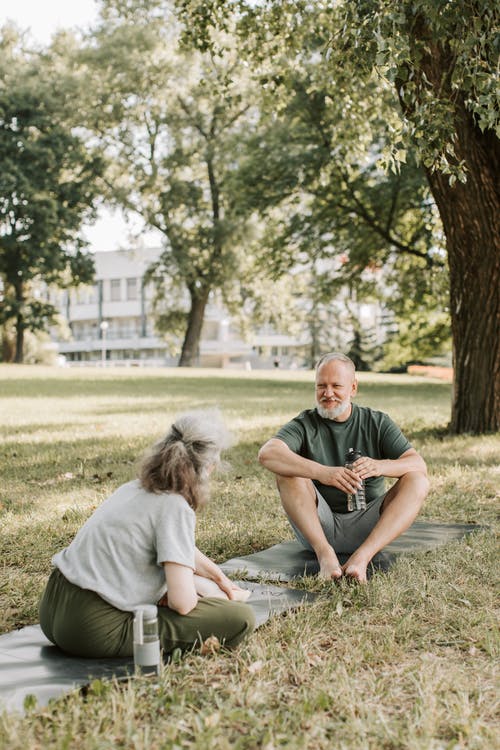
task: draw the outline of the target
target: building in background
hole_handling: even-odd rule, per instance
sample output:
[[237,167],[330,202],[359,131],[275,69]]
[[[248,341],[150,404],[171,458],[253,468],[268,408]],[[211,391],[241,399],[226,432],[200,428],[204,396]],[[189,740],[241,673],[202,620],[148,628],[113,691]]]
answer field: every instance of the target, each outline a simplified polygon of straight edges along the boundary
[[[79,366],[102,364],[122,365],[175,366],[179,357],[171,353],[166,342],[156,334],[152,309],[153,288],[142,283],[145,273],[150,264],[156,260],[161,251],[158,247],[148,249],[101,252],[95,253],[96,283],[92,286],[58,292],[58,307],[70,333],[66,339],[54,332],[53,336],[61,359],[70,365]],[[207,306],[197,365],[204,367],[262,368],[269,367],[302,367],[306,362],[309,342],[307,332],[301,337],[288,336],[270,329],[255,331],[248,340],[244,340],[225,309],[211,300]]]

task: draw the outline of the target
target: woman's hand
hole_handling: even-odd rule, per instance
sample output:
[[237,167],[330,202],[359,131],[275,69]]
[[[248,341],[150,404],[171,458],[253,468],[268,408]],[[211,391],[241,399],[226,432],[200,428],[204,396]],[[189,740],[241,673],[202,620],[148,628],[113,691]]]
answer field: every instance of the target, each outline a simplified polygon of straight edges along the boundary
[[236,601],[246,601],[250,595],[250,592],[238,586],[226,576],[216,563],[215,563],[197,549],[195,549],[195,555],[196,575],[213,581],[226,596],[228,599]]
[[222,591],[227,595],[230,600],[239,601],[246,601],[251,593],[250,591],[242,588],[232,581],[221,571],[220,577],[214,580]]
[[244,602],[248,600],[252,592],[250,590],[242,588],[237,585],[232,581],[232,587],[231,591],[229,595],[229,599],[236,601]]

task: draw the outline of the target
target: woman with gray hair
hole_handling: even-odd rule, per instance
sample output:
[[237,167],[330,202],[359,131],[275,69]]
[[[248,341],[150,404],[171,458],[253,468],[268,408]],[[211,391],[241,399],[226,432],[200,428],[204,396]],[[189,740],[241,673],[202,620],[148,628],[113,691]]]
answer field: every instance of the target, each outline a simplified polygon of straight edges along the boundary
[[133,611],[144,604],[158,604],[159,641],[166,655],[177,649],[186,650],[214,635],[227,647],[236,647],[255,627],[253,611],[244,601],[250,593],[234,585],[213,561],[200,552],[195,545],[195,512],[207,501],[209,476],[220,460],[220,452],[229,446],[230,439],[219,413],[214,410],[181,414],[163,439],[156,443],[142,461],[138,478],[123,485],[107,498],[85,523],[69,546],[52,557],[54,567],[40,602],[40,625],[47,638],[69,654],[86,657],[125,657],[133,654]]

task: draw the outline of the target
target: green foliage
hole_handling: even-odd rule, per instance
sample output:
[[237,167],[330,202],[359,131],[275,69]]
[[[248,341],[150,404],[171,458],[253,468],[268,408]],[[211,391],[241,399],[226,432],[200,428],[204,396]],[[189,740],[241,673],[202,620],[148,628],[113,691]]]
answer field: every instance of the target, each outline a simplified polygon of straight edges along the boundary
[[[234,293],[246,235],[246,224],[233,210],[234,201],[228,187],[228,177],[237,171],[241,134],[251,128],[251,80],[245,69],[240,69],[234,42],[222,57],[180,49],[175,19],[157,14],[153,3],[146,8],[130,3],[107,3],[102,23],[79,58],[80,65],[91,70],[102,99],[108,103],[89,121],[109,159],[110,167],[106,178],[108,199],[126,210],[140,215],[148,226],[157,230],[163,238],[163,253],[149,275],[156,280],[159,323],[160,330],[173,320],[166,308],[172,308],[178,333],[182,314],[190,311],[183,348],[184,364],[190,364],[197,348],[205,308],[210,293],[218,291],[227,298]],[[187,310],[178,307],[179,289],[190,302]]]
[[382,361],[377,369],[388,370],[412,363],[424,362],[444,356],[451,360],[451,352],[449,318],[445,313],[431,315],[427,313],[423,315],[415,311],[399,321],[396,333],[390,336],[388,340],[384,345],[384,353]]
[[[496,334],[500,286],[499,199],[496,186],[500,164],[498,63],[500,14],[497,1],[491,0],[355,0],[309,2],[305,0],[267,0],[262,3],[239,3],[238,26],[246,53],[265,72],[264,83],[274,94],[289,87],[293,78],[308,82],[304,88],[314,122],[331,151],[340,144],[339,156],[348,184],[367,168],[359,155],[369,156],[368,163],[397,175],[406,163],[422,165],[443,225],[450,272],[450,311],[456,384],[452,407],[452,428],[458,433],[469,431],[480,433],[497,430],[500,424],[500,404],[498,393],[500,354],[498,347],[491,347],[485,357],[477,341],[492,340]],[[201,14],[198,2],[180,2],[184,19],[189,19],[190,39],[218,49],[211,30],[225,6],[229,16],[234,5],[213,1]],[[428,219],[414,235],[415,222],[406,223],[405,252],[437,263]],[[397,249],[400,239],[377,221],[381,212],[373,213],[364,192],[352,195],[368,224]],[[322,121],[326,93],[338,105],[334,140]],[[334,174],[324,176],[334,195],[339,192]],[[409,237],[422,241],[425,253],[408,246]],[[315,60],[322,76],[308,76]],[[284,97],[278,97],[277,114],[282,113]],[[272,74],[267,76],[266,63],[272,59]],[[417,262],[414,273],[421,273]]]
[[377,343],[374,330],[363,328],[358,321],[353,321],[353,335],[348,349],[346,353],[353,361],[358,371],[368,371],[377,369],[377,362],[382,358],[382,347]]
[[[466,180],[465,164],[457,161],[455,156],[456,128],[454,101],[459,97],[482,131],[490,130],[500,135],[500,109],[498,80],[499,26],[500,16],[497,2],[490,0],[452,0],[429,0],[407,1],[395,4],[389,0],[345,2],[346,29],[350,32],[349,41],[352,46],[348,53],[359,64],[376,67],[380,74],[397,88],[405,118],[401,126],[400,137],[414,143],[425,166],[432,170],[437,169],[450,176],[450,184]],[[422,69],[432,56],[436,60],[434,77],[422,75]],[[393,156],[397,157],[397,141],[393,146]]]
[[[259,67],[256,73],[262,86],[261,115],[257,132],[249,138],[239,178],[244,174],[247,187],[242,213],[257,209],[265,219],[266,228],[258,255],[262,267],[269,269],[275,278],[300,264],[310,302],[310,325],[313,352],[324,350],[319,338],[325,329],[326,317],[333,320],[327,331],[356,328],[356,313],[345,298],[346,287],[357,302],[379,300],[399,317],[412,307],[418,308],[420,317],[424,317],[426,305],[430,317],[448,305],[442,227],[423,170],[416,165],[413,153],[408,151],[398,169],[384,173],[380,164],[386,149],[391,145],[397,123],[394,91],[368,71],[337,66],[332,74],[329,60],[325,61],[325,50],[330,42],[334,16],[323,13],[320,7],[299,8],[300,28],[291,36],[277,22],[277,16],[263,8],[255,9],[260,23],[253,31],[263,48],[247,50],[248,55],[257,55]],[[292,22],[292,3],[275,10],[284,25]],[[442,291],[434,297],[425,290],[437,286],[431,279],[439,275]],[[270,54],[280,43],[289,56]],[[411,306],[398,303],[411,289]],[[373,364],[381,356],[376,347],[369,359]],[[267,20],[269,33],[262,31]]]
[[448,277],[446,269],[438,265],[434,265],[429,269],[421,269],[407,258],[405,267],[401,262],[387,272],[387,285],[385,293],[385,307],[392,312],[392,321],[389,338],[385,344],[383,360],[379,365],[379,369],[389,369],[413,362],[423,362],[438,357],[451,356],[451,335],[450,326]]
[[17,334],[17,360],[22,361],[22,339],[24,331],[44,330],[54,319],[55,309],[50,303],[34,296],[40,284],[65,286],[90,281],[93,273],[93,261],[83,252],[84,244],[79,233],[83,220],[92,217],[96,194],[96,179],[102,168],[101,160],[72,128],[69,122],[64,86],[50,60],[40,55],[29,55],[21,50],[7,27],[0,40],[0,47],[3,54],[0,66],[0,261],[0,275],[3,285],[2,324],[14,320]]

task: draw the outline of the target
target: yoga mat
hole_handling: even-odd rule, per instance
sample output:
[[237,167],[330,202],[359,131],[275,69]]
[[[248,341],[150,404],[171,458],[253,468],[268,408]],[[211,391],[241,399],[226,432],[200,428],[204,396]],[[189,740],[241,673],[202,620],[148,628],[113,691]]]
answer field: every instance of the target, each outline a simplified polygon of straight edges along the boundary
[[[305,549],[296,541],[287,541],[250,555],[232,558],[220,566],[225,573],[237,575],[250,580],[264,579],[277,582],[287,582],[301,576],[317,574],[320,568],[314,553]],[[457,540],[472,532],[485,529],[484,527],[473,524],[449,524],[418,520],[406,532],[388,545],[373,558],[368,576],[375,570],[387,571],[395,561],[398,555],[409,552],[430,550],[440,547],[453,540]],[[338,555],[340,563],[345,563],[349,555]]]
[[[43,634],[39,625],[33,625],[0,636],[0,710],[24,712],[25,699],[32,694],[38,707],[46,705],[50,699],[61,697],[74,689],[78,689],[97,679],[125,678],[134,672],[133,659],[85,659],[66,655],[60,649],[49,642]],[[314,599],[316,595],[310,592],[239,580],[240,585],[252,592],[248,602],[254,610],[257,626],[266,622],[271,615],[282,613]]]

